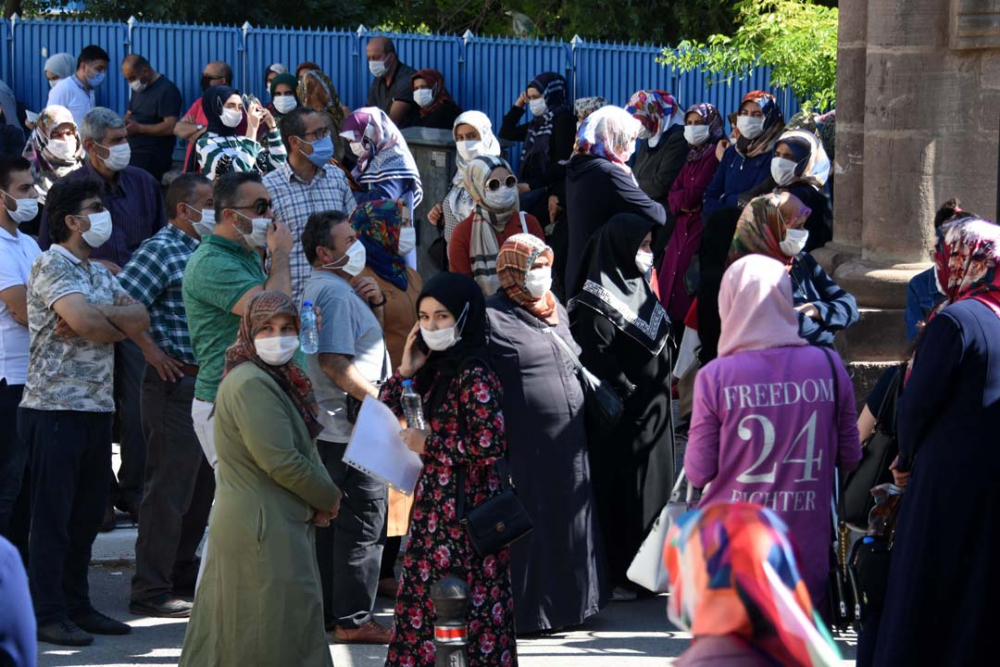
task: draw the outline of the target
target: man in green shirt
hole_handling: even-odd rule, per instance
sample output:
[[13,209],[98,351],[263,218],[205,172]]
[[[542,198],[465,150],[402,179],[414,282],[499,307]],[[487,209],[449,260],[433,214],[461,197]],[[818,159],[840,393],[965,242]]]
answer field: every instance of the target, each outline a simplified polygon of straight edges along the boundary
[[[186,265],[183,282],[183,297],[193,349],[199,368],[192,410],[194,429],[209,462],[215,469],[217,462],[210,417],[217,390],[222,378],[226,349],[235,342],[241,318],[251,298],[264,289],[281,291],[291,296],[292,290],[289,257],[293,238],[287,226],[273,220],[270,196],[259,175],[252,173],[231,173],[219,177],[215,182],[213,192],[216,225],[212,234],[204,237]],[[270,273],[264,274],[258,249],[266,246],[270,261]]]

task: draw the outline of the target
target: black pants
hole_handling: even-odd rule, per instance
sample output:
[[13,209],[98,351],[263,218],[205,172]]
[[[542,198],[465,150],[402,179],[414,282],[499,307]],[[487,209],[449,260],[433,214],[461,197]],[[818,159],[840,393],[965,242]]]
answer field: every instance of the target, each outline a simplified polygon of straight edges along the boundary
[[140,507],[140,519],[136,544],[136,573],[132,581],[132,601],[140,601],[171,592],[175,583],[185,587],[194,582],[198,572],[197,548],[204,534],[215,491],[214,474],[203,453],[193,427],[191,408],[194,395],[195,378],[186,376],[179,381],[163,381],[153,367],[147,367],[143,377],[141,401],[143,430],[146,441],[145,489]]
[[387,512],[387,489],[384,484],[342,462],[347,444],[317,441],[319,452],[329,474],[343,494],[338,515],[329,528],[316,530],[316,547],[323,592],[325,621],[347,629],[357,628],[370,621],[377,591],[385,534],[383,529]]
[[133,503],[140,504],[144,484],[146,445],[142,427],[140,401],[142,380],[145,362],[141,349],[132,341],[127,339],[115,344],[115,364],[114,393],[119,430],[121,464],[116,478],[112,472],[110,483],[110,502],[122,509]]
[[23,561],[27,564],[28,548],[28,531],[30,523],[29,481],[26,477],[27,464],[30,454],[30,445],[19,437],[16,428],[18,407],[23,393],[24,385],[8,385],[6,380],[0,380],[0,535],[11,541],[20,553]]
[[84,613],[90,609],[88,574],[92,546],[103,518],[111,467],[111,413],[67,411],[49,411],[20,408],[18,415],[18,433],[31,446],[31,523],[29,576],[37,622],[42,625]]

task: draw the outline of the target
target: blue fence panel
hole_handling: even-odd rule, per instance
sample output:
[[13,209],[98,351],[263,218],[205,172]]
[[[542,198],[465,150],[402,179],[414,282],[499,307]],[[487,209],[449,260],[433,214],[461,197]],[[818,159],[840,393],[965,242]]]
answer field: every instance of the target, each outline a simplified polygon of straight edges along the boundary
[[[153,68],[177,85],[182,95],[182,116],[201,96],[201,75],[207,62],[220,60],[229,64],[234,70],[234,85],[241,89],[244,84],[242,73],[242,34],[239,29],[229,26],[135,23],[131,31],[131,52],[140,54],[149,60]],[[120,78],[120,72],[113,73]]]
[[99,45],[107,51],[111,59],[106,81],[96,92],[97,104],[122,112],[126,109],[128,87],[120,72],[120,64],[127,52],[127,31],[125,25],[116,23],[45,21],[18,21],[12,24],[13,40],[10,77],[8,83],[18,97],[30,110],[39,111],[47,102],[49,86],[44,74],[44,64],[49,56],[66,51],[75,57],[84,47],[92,44]]
[[11,72],[10,68],[11,58],[12,39],[10,31],[10,23],[6,20],[0,20],[0,78],[6,83],[11,81]]
[[250,28],[247,34],[246,45],[246,59],[250,90],[262,100],[269,100],[265,88],[264,73],[266,68],[274,63],[285,64],[293,75],[298,64],[304,61],[316,62],[330,78],[337,90],[342,102],[353,109],[359,102],[357,95],[359,63],[363,58],[363,51],[359,52],[357,35],[351,32],[314,30],[292,30],[280,28]]
[[[639,90],[658,89],[678,94],[675,90],[676,77],[673,71],[657,63],[656,58],[661,50],[657,47],[581,42],[576,42],[574,50],[576,65],[576,83],[575,98],[602,95],[613,105],[624,107],[633,93]],[[681,104],[688,104],[686,98],[679,97]]]

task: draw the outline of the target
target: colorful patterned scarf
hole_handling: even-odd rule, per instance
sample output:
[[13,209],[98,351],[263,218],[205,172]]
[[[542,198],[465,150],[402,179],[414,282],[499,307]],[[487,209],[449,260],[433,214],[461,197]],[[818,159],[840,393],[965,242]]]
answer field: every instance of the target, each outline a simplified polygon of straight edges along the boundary
[[696,113],[703,119],[703,124],[708,126],[710,130],[709,139],[700,146],[690,146],[686,160],[690,162],[698,162],[710,150],[714,151],[717,145],[725,136],[722,118],[715,106],[709,103],[699,103],[691,106],[685,114],[685,118],[692,113]]
[[583,122],[578,130],[574,150],[576,154],[597,156],[609,160],[631,174],[631,170],[626,164],[635,149],[635,142],[642,124],[631,114],[621,108],[609,105],[598,109]]
[[242,363],[252,363],[277,382],[295,406],[305,423],[312,438],[316,438],[324,429],[318,420],[319,408],[313,393],[312,383],[304,372],[293,359],[282,366],[274,366],[262,361],[257,354],[254,342],[255,335],[277,314],[288,314],[295,320],[296,330],[301,327],[298,312],[291,298],[282,292],[265,290],[255,295],[247,306],[241,321],[236,342],[226,350],[223,378]]
[[785,192],[779,194],[770,194],[755,198],[745,207],[737,223],[737,227],[729,251],[727,266],[744,256],[751,254],[759,254],[767,256],[786,264],[793,258],[784,253],[780,244],[785,238],[787,229],[800,229],[812,211],[791,193]]
[[398,200],[373,200],[355,208],[348,219],[366,250],[367,264],[376,274],[404,291],[409,287],[405,260],[398,255],[399,239],[403,219],[404,203]]
[[580,123],[597,110],[610,104],[603,96],[594,96],[590,97],[578,98],[574,103],[574,108],[578,124],[578,128]]
[[952,303],[968,299],[974,299],[989,307],[996,315],[1000,316],[1000,247],[1000,227],[983,219],[971,218],[945,224],[937,230],[938,241],[934,256],[937,280],[947,299],[937,306],[933,312],[931,318]]
[[502,288],[513,301],[535,316],[551,325],[558,324],[557,301],[550,290],[540,299],[536,299],[526,288],[527,273],[539,256],[547,256],[551,267],[555,257],[552,249],[534,235],[521,233],[510,237],[501,247],[496,262],[496,270]]
[[519,209],[518,199],[515,197],[513,208],[506,210],[490,209],[485,202],[486,184],[495,168],[503,168],[511,172],[510,165],[500,157],[486,156],[478,156],[470,162],[465,172],[465,188],[475,203],[470,242],[470,255],[473,277],[487,296],[494,294],[500,286],[496,264],[499,247],[497,238],[503,231],[511,218]]
[[435,112],[447,101],[454,101],[444,84],[444,77],[442,73],[435,69],[428,68],[416,71],[410,78],[411,83],[417,79],[423,79],[429,84],[434,95],[432,103],[425,107],[421,107],[419,113],[420,117],[425,117]]
[[[71,112],[65,107],[58,105],[50,105],[41,111],[23,153],[24,157],[32,164],[34,177],[46,194],[55,181],[83,166],[85,156],[82,141]],[[73,124],[77,149],[72,160],[68,162],[56,158],[48,149],[52,130],[65,123]]]
[[763,132],[753,140],[749,140],[742,136],[738,138],[736,143],[737,151],[746,158],[753,158],[771,151],[778,137],[784,129],[784,117],[774,95],[765,91],[756,90],[746,94],[740,104],[741,109],[748,102],[753,102],[759,105],[764,116]]
[[787,527],[772,510],[745,503],[728,504],[723,503],[685,513],[668,531],[663,559],[669,575],[668,616],[672,623],[698,637],[735,635],[745,639],[782,665],[790,667],[840,665],[840,655],[822,620],[813,608],[806,585],[799,572]]
[[635,93],[630,99],[625,109],[630,114],[640,121],[648,133],[648,143],[651,148],[656,148],[664,132],[674,125],[684,125],[684,112],[670,93],[660,90],[643,90]]
[[365,185],[401,179],[413,179],[414,188],[412,205],[414,209],[422,202],[423,194],[420,176],[412,155],[404,138],[395,124],[384,111],[376,107],[363,107],[350,114],[340,127],[340,136],[350,141],[363,143],[365,151],[358,159],[358,163],[352,174],[358,182]]
[[567,99],[568,87],[566,79],[558,73],[552,72],[543,72],[534,78],[528,85],[540,91],[546,104],[546,112],[540,116],[533,118],[529,125],[522,153],[522,164],[527,162],[528,157],[536,153],[544,153],[547,157],[555,118],[564,113],[571,113],[572,109]]

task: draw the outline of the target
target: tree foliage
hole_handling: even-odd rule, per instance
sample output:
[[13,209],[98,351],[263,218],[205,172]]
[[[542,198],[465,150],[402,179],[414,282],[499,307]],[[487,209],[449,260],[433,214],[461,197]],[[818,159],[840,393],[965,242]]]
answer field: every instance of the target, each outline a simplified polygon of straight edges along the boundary
[[682,41],[675,50],[664,49],[660,62],[685,72],[699,68],[714,75],[714,83],[725,82],[748,75],[755,66],[764,65],[772,67],[771,82],[774,87],[789,87],[806,108],[824,112],[835,103],[836,83],[838,8],[818,5],[811,0],[740,0],[736,5],[738,29],[732,36],[712,34],[704,43],[695,39]]

